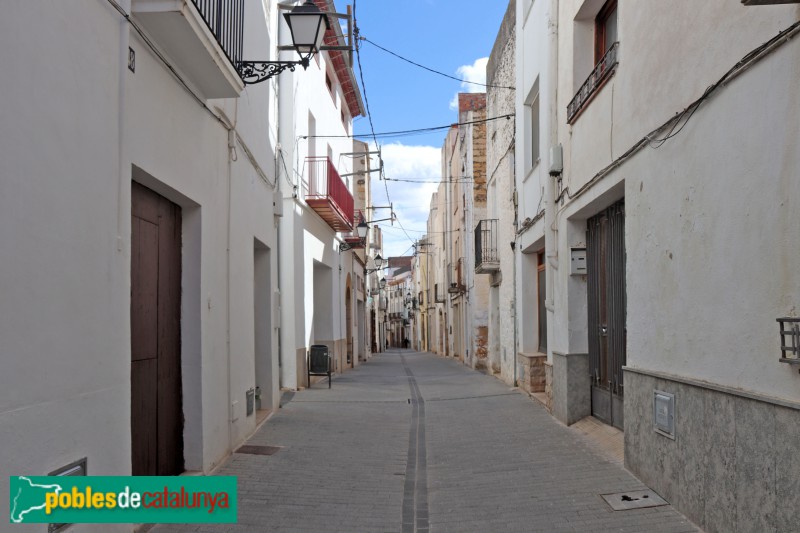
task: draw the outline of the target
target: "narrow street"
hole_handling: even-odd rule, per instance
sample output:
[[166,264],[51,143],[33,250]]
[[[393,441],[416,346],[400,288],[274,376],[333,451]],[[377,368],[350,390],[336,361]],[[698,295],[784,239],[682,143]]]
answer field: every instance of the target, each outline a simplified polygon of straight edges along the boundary
[[215,474],[238,476],[238,525],[159,525],[153,531],[423,531],[482,532],[513,531],[561,531],[686,532],[698,530],[670,506],[613,512],[600,495],[646,489],[632,474],[597,454],[583,435],[558,423],[542,406],[494,378],[470,370],[457,361],[407,350],[393,350],[333,379],[332,390],[323,382],[295,394],[284,394],[283,407],[246,443],[251,446],[281,447],[274,455],[234,454]]

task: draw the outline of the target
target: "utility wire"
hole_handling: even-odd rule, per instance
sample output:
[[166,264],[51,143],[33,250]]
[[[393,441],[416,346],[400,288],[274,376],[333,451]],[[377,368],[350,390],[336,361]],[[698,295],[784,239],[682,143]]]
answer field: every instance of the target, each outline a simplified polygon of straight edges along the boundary
[[[669,119],[638,141],[627,151],[607,166],[598,172],[573,194],[567,186],[558,196],[555,203],[559,203],[566,197],[571,201],[584,193],[601,179],[647,145],[655,149],[659,148],[668,140],[679,134],[689,121],[700,106],[731,80],[757,61],[789,40],[795,32],[800,31],[800,20],[780,32],[772,38],[748,53],[715,82],[709,86],[700,97],[691,103],[681,112]],[[661,139],[656,137],[669,127],[669,131]],[[678,124],[682,124],[677,129]]]
[[468,178],[449,180],[416,180],[412,179],[392,178],[385,178],[386,181],[390,181],[411,183],[428,184],[451,183],[468,183],[473,181],[472,178]]
[[[380,146],[375,133],[374,126],[370,110],[363,73],[363,68],[361,62],[359,40],[360,31],[357,22],[356,12],[357,4],[357,0],[353,0],[353,25],[354,47],[355,48],[362,90],[364,97],[365,106],[373,140],[380,154]],[[384,179],[385,191],[387,202],[391,205],[388,187]],[[384,173],[383,166],[381,161],[380,166],[382,176]],[[351,134],[344,137],[353,137]]]
[[515,90],[515,87],[493,85],[471,81],[459,78],[428,67],[411,60],[381,46],[365,37],[361,36],[359,39],[368,43],[383,51],[404,61],[427,71],[458,81],[462,83],[476,85],[489,88]]
[[397,137],[412,134],[421,134],[450,129],[459,126],[465,126],[484,123],[502,119],[510,120],[516,116],[513,113],[469,121],[452,123],[445,125],[436,126],[421,128],[375,133],[373,128],[372,133],[364,134],[334,135],[325,135],[303,136],[299,137],[304,139],[313,138],[350,138],[373,137],[377,145],[377,137]]

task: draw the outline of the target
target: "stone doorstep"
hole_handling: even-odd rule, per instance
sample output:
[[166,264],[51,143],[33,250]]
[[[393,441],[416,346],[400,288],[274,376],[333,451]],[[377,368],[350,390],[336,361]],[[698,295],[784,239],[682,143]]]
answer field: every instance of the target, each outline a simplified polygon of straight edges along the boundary
[[522,374],[521,381],[523,390],[530,394],[545,392],[546,381],[545,370],[547,354],[537,352],[533,353],[518,352],[517,361],[522,363]]

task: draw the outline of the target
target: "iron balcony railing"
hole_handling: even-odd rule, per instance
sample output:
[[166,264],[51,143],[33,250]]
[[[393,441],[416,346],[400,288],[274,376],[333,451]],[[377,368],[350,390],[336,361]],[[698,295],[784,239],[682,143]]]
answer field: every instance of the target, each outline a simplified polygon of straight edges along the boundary
[[800,364],[800,318],[786,317],[778,318],[780,335],[781,355],[780,361],[793,364]]
[[242,60],[243,48],[244,6],[244,0],[192,0],[193,3],[229,60],[237,71]]
[[450,280],[448,292],[451,294],[458,294],[466,292],[466,263],[465,258],[458,258],[457,263],[451,264],[450,273]]
[[354,224],[354,199],[332,162],[326,157],[307,157],[306,162],[308,173],[308,190],[306,196],[306,203],[319,213],[330,226],[337,231],[352,231]]
[[567,107],[567,123],[572,124],[580,112],[591,100],[607,78],[609,78],[618,63],[618,56],[619,42],[615,42],[607,51],[594,68]]
[[475,269],[477,273],[482,273],[499,270],[499,257],[497,244],[498,234],[498,219],[486,219],[480,220],[475,229]]

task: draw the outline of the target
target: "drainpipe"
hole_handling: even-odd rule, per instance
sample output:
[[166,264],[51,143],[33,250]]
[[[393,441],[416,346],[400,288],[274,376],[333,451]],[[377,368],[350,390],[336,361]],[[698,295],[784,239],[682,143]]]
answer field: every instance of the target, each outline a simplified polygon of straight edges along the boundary
[[[125,233],[126,224],[130,224],[131,199],[126,193],[131,187],[131,165],[127,162],[126,137],[126,87],[130,32],[127,19],[121,18],[120,23],[120,66],[118,96],[119,100],[118,115],[118,143],[117,152],[119,164],[119,175],[117,195],[118,207],[117,233],[116,238],[118,252],[123,252],[125,239],[122,237]],[[127,15],[131,12],[130,0],[119,2],[122,9]],[[128,247],[130,250],[130,229],[128,229]]]
[[[517,298],[517,257],[516,248],[518,236],[516,232],[517,210],[517,206],[515,201],[514,205],[515,217],[515,240],[511,242],[512,252],[512,263],[513,267],[512,286],[514,287],[512,299],[512,309],[514,314],[513,321],[514,319],[513,330],[514,334],[513,353],[512,355],[513,359],[513,386],[518,387],[518,374],[517,370],[518,364],[517,359],[517,355],[519,351],[518,344],[518,325]],[[515,168],[515,160],[513,168]]]
[[228,152],[227,173],[227,215],[226,219],[227,231],[226,256],[226,335],[226,362],[228,405],[228,449],[232,454],[233,442],[233,424],[235,415],[233,406],[234,399],[232,395],[233,389],[231,382],[231,277],[232,198],[232,166],[234,161],[235,137],[235,130],[238,120],[238,100],[236,100],[233,123],[227,133]]
[[[555,309],[554,297],[555,285],[552,272],[558,270],[558,235],[556,213],[557,208],[556,204],[555,177],[549,177],[546,181],[546,194],[547,201],[545,217],[545,255],[551,272],[546,277],[546,292],[545,307],[550,316],[548,321],[549,339],[553,339],[552,328]],[[557,103],[558,75],[558,18],[559,0],[551,0],[548,22],[549,59],[548,72],[548,101],[553,105],[550,105],[549,129],[549,146],[553,147],[558,145],[558,107]],[[549,347],[547,351],[552,351]]]

